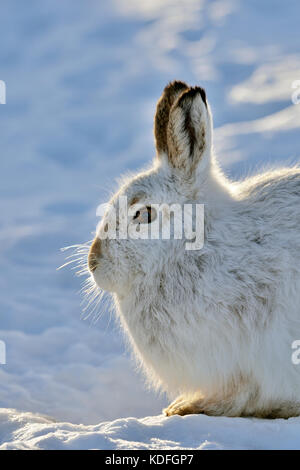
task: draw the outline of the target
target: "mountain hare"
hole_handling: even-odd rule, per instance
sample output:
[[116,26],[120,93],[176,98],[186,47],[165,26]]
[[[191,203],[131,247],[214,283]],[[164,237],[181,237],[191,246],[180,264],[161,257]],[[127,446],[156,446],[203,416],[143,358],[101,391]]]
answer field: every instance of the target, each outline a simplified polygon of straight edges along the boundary
[[[166,415],[200,413],[211,415],[268,417],[286,418],[300,414],[300,367],[292,362],[292,343],[300,337],[300,169],[279,169],[255,176],[240,182],[230,182],[221,171],[212,152],[212,119],[205,92],[201,87],[190,87],[181,81],[175,81],[166,87],[157,105],[154,127],[157,155],[151,168],[127,179],[110,202],[109,208],[97,230],[96,237],[89,250],[88,265],[94,282],[102,289],[113,293],[116,309],[138,359],[152,384],[177,399],[164,410]],[[177,205],[204,204],[204,243],[201,249],[186,249],[186,238],[140,238],[119,236],[120,220],[116,220],[116,237],[105,237],[110,216],[120,205],[120,196],[127,198],[130,215],[126,216],[128,227],[135,223],[136,228],[150,227],[159,214],[152,208],[153,204]]]

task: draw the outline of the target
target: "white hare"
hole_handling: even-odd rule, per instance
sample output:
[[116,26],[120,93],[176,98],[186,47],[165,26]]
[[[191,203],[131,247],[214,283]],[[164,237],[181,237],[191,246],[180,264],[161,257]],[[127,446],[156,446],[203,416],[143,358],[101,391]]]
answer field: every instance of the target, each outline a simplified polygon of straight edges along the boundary
[[111,201],[111,210],[118,205],[120,196],[126,196],[130,206],[138,203],[142,208],[128,222],[136,221],[140,225],[152,223],[151,204],[194,203],[205,204],[205,246],[200,250],[185,250],[186,240],[174,240],[105,238],[103,234],[107,228],[109,210],[99,227],[89,253],[89,268],[95,282],[99,287],[112,293],[118,314],[136,355],[152,384],[177,399],[164,411],[166,415],[200,413],[231,416],[287,417],[300,415],[300,367],[292,362],[292,342],[300,338],[300,170],[296,168],[279,169],[255,176],[240,182],[231,182],[221,173],[212,151],[212,121],[204,90],[176,81],[166,87],[158,103],[155,118],[155,135],[157,154],[152,167],[126,180]]

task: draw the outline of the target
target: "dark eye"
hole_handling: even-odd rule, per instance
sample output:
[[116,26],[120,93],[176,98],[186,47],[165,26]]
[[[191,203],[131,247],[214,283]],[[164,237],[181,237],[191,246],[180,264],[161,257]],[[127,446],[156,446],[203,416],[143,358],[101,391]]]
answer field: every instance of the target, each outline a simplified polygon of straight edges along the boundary
[[137,211],[133,218],[133,220],[134,220],[138,219],[140,215],[140,211]]
[[150,206],[147,206],[137,211],[133,218],[137,223],[144,223],[142,224],[148,223],[148,224],[155,220],[156,216],[156,210]]

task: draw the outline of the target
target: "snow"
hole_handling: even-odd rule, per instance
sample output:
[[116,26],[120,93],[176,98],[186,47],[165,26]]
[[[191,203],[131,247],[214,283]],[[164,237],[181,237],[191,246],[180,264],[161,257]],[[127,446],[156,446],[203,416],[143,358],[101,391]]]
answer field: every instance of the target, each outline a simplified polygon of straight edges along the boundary
[[167,418],[162,415],[142,418],[125,418],[103,423],[96,425],[81,425],[62,422],[56,422],[46,417],[36,415],[32,413],[22,413],[12,409],[2,409],[0,413],[0,450],[9,449],[29,449],[70,450],[74,449],[127,450],[192,449],[204,450],[245,449],[255,450],[268,449],[300,449],[300,418],[291,418],[287,420],[265,420],[221,417],[216,418],[203,415],[175,416]]
[[[175,78],[204,86],[213,109],[216,131],[216,150],[223,167],[230,176],[236,177],[271,163],[293,163],[300,159],[300,106],[292,103],[293,83],[300,79],[299,2],[272,0],[244,2],[240,0],[117,0],[102,3],[96,0],[54,2],[50,0],[25,2],[13,0],[1,4],[0,27],[1,34],[0,77],[6,84],[6,105],[0,105],[0,259],[2,270],[0,281],[0,341],[6,341],[7,364],[0,366],[1,444],[7,448],[145,448],[149,447],[252,448],[298,448],[298,419],[276,422],[196,416],[164,418],[159,415],[168,400],[146,389],[142,377],[136,370],[114,317],[103,304],[97,323],[92,318],[83,319],[80,293],[81,279],[76,278],[70,269],[56,270],[65,260],[59,248],[91,240],[97,223],[96,208],[100,202],[105,202],[115,187],[115,180],[121,173],[144,166],[153,156],[152,122],[156,101],[166,83]],[[50,415],[57,423],[39,416]]]

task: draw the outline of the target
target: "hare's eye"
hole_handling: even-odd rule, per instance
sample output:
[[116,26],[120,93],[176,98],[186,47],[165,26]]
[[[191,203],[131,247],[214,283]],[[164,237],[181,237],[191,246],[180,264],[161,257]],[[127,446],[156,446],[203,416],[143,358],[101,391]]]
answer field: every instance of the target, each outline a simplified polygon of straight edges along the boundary
[[151,206],[147,206],[137,211],[133,219],[137,223],[144,223],[142,224],[151,223],[156,217],[156,212],[154,208],[151,208]]
[[137,211],[133,218],[133,220],[137,220],[140,216],[140,211]]

